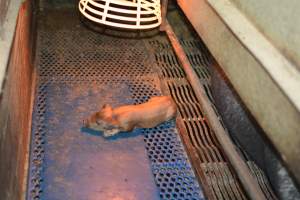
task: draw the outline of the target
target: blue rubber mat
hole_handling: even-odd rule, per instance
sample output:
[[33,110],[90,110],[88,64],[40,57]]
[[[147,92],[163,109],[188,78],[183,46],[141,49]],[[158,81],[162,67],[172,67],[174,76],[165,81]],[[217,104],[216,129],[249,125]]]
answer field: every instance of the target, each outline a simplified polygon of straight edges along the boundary
[[100,132],[82,128],[82,120],[100,108],[103,104],[108,103],[114,106],[143,103],[153,96],[161,95],[158,80],[158,76],[153,67],[154,63],[142,40],[121,39],[98,34],[82,29],[50,32],[46,31],[39,34],[37,60],[39,81],[37,86],[33,117],[27,199],[64,200],[122,200],[189,199],[194,200],[203,199],[202,191],[193,172],[173,120],[151,129],[137,129],[130,133],[122,133],[110,138],[104,138]]
[[[28,199],[69,199],[199,199],[203,198],[201,191],[188,161],[173,121],[167,122],[157,127],[150,129],[137,129],[130,133],[122,133],[116,136],[108,138],[103,138],[100,132],[82,128],[82,120],[106,103],[116,106],[124,104],[130,104],[149,98],[143,98],[133,94],[140,93],[129,83],[111,84],[83,83],[79,84],[69,83],[51,83],[40,84],[34,115],[33,136],[31,158],[29,190]],[[147,91],[151,94],[158,93],[153,89]],[[139,84],[145,88],[148,85]]]
[[[130,97],[130,90],[126,84],[102,85],[96,85],[84,84],[78,85],[62,83],[60,84],[49,84],[44,87],[42,96],[45,98],[41,106],[41,102],[37,103],[38,106],[44,107],[43,126],[44,135],[42,135],[44,143],[42,146],[43,152],[35,156],[35,151],[31,161],[35,163],[34,159],[41,157],[42,167],[39,172],[32,171],[31,177],[40,174],[40,177],[43,181],[39,188],[43,192],[39,195],[35,194],[41,199],[59,200],[64,199],[159,199],[147,154],[144,143],[144,138],[142,130],[136,130],[131,133],[122,133],[114,137],[106,139],[98,132],[82,128],[82,120],[106,103],[110,103],[114,106],[133,103]],[[34,132],[38,132],[37,127],[42,125],[35,124]],[[30,184],[33,189],[38,185]],[[33,143],[33,150],[37,149]],[[39,115],[39,111],[34,114]]]

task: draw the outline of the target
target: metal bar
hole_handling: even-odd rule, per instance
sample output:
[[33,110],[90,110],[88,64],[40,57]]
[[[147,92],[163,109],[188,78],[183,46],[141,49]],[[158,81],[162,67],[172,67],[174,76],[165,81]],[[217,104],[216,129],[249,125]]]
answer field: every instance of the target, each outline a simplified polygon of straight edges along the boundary
[[161,20],[162,18],[161,24],[159,29],[161,30],[159,31],[165,31],[166,22],[167,18],[166,19],[167,14],[168,0],[161,0]]
[[166,20],[165,26],[165,30],[169,39],[178,58],[186,74],[187,78],[191,85],[198,99],[201,104],[204,111],[212,128],[216,135],[216,136],[229,160],[236,172],[245,190],[250,198],[254,200],[259,200],[266,199],[254,177],[252,175],[249,169],[242,158],[241,158],[236,149],[228,134],[224,129],[221,124],[218,117],[215,113],[212,107],[209,99],[205,92],[205,90],[200,81],[197,75],[193,69],[186,55],[168,21]]

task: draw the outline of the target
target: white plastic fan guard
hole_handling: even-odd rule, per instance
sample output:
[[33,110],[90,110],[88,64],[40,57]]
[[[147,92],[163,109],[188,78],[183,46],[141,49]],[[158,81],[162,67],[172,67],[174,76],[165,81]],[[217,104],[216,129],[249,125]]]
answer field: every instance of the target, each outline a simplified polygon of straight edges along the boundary
[[79,0],[79,10],[85,17],[94,22],[110,26],[127,29],[151,29],[156,27],[160,25],[161,21],[160,0]]

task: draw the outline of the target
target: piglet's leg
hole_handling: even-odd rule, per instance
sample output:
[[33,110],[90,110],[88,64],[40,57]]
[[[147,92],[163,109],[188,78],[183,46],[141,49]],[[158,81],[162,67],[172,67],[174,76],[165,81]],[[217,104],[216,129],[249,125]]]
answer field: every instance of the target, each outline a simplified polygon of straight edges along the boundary
[[103,136],[106,137],[110,137],[115,135],[119,133],[121,131],[117,128],[115,129],[110,130],[106,130],[103,132]]

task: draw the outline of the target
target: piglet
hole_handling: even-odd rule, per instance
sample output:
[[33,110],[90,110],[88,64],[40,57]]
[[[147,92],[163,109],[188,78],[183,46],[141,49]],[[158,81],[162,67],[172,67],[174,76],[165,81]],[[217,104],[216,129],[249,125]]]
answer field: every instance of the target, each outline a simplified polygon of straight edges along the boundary
[[122,131],[126,132],[130,132],[135,128],[152,128],[162,123],[171,119],[176,116],[176,105],[173,100],[170,96],[160,96],[158,97],[153,97],[145,103],[137,105],[126,105],[114,108],[110,105],[106,104],[102,107],[100,111],[93,114],[87,119],[83,122],[85,127],[90,128],[96,130],[103,131],[103,135],[106,137],[112,136]]

